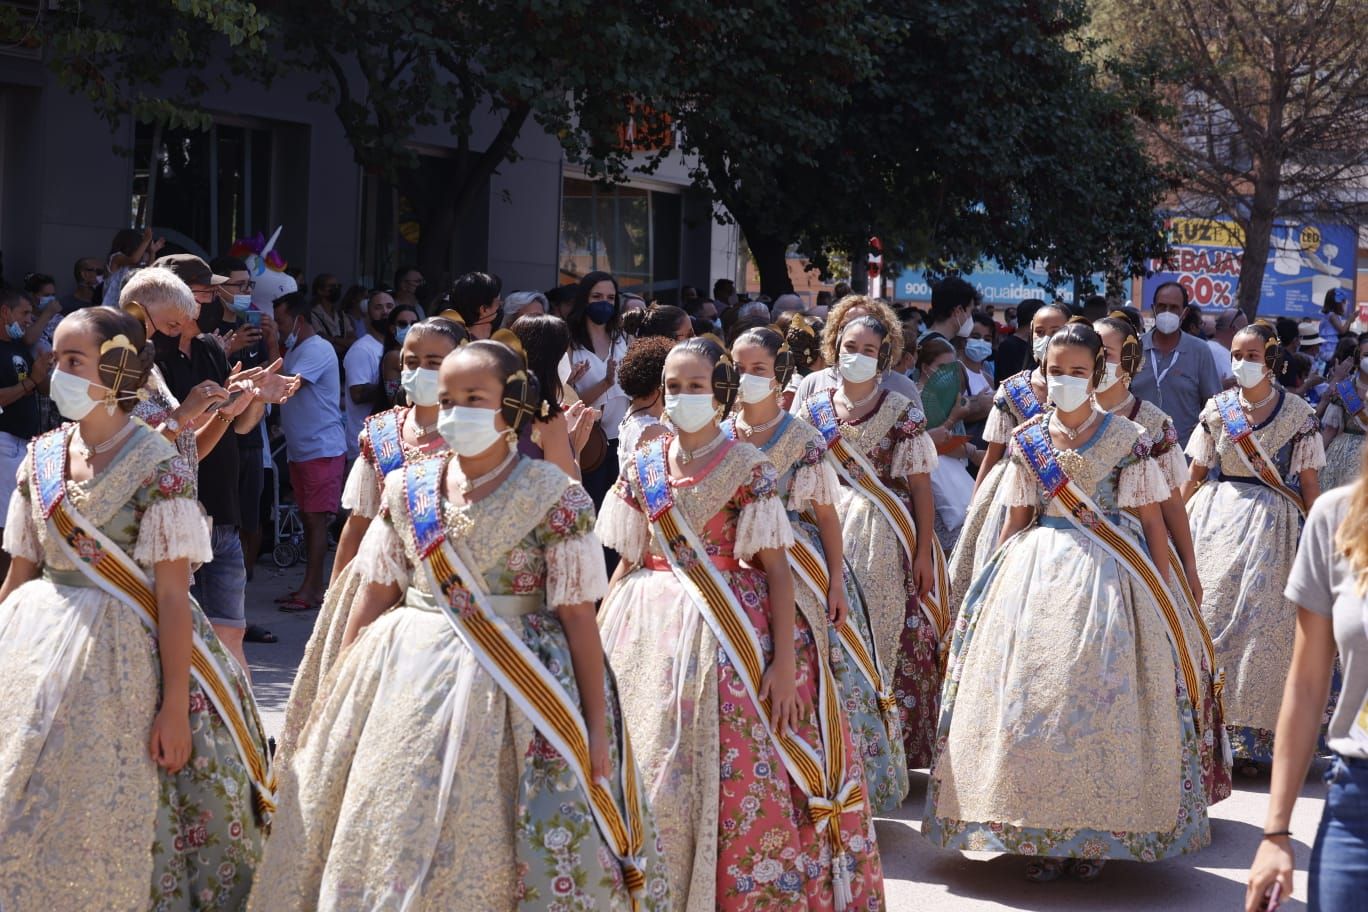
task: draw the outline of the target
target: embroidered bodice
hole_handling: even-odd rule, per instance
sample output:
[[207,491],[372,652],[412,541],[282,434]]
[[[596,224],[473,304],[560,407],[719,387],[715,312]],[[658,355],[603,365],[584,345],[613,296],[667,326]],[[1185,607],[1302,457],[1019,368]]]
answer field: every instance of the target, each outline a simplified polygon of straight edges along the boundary
[[1023,371],[1004,380],[995,393],[990,414],[986,420],[983,435],[984,442],[1006,444],[1010,442],[1012,431],[1027,419],[1027,415],[1021,410],[1009,392],[1011,384],[1020,382],[1023,377],[1029,387],[1029,381],[1034,371]]
[[403,436],[403,428],[410,408],[398,406],[368,418],[359,436],[360,457],[354,461],[345,484],[341,502],[343,507],[365,518],[374,518],[380,508],[384,480],[379,471],[372,438],[373,423],[390,414],[395,415],[400,451],[403,456],[403,465],[441,453],[447,448],[441,435],[435,434],[422,446],[411,445]]
[[[1279,390],[1281,400],[1272,415],[1261,424],[1253,427],[1253,436],[1273,463],[1280,478],[1295,486],[1300,471],[1323,468],[1325,462],[1323,442],[1312,406],[1296,395]],[[1253,474],[1245,463],[1236,444],[1228,438],[1214,398],[1209,401],[1201,413],[1198,426],[1189,442],[1188,455],[1198,464],[1217,469],[1222,476],[1249,477]]]
[[[926,422],[923,412],[900,394],[890,391],[883,394],[877,407],[870,413],[853,421],[841,420],[838,424],[842,440],[867,458],[884,484],[904,497],[908,496],[906,475],[930,473],[938,462],[935,447],[926,433]],[[802,414],[810,419],[810,412],[805,407]],[[824,392],[817,395],[832,397],[833,392]]]

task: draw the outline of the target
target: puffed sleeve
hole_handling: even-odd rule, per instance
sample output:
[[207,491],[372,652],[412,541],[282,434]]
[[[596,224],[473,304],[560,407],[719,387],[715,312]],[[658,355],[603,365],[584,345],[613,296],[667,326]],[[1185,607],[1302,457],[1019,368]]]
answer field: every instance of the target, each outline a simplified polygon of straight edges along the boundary
[[28,479],[28,459],[20,467],[17,486],[12,494],[8,509],[3,538],[3,548],[10,556],[24,559],[36,564],[43,563],[43,550],[34,521]]
[[736,557],[745,560],[754,556],[758,551],[771,548],[787,548],[794,543],[792,526],[777,491],[777,473],[775,467],[768,461],[755,465],[749,481],[740,488],[734,501],[739,507],[739,512],[734,550]]
[[1182,449],[1178,444],[1177,431],[1171,421],[1164,421],[1161,439],[1154,442],[1151,452],[1171,489],[1181,487],[1188,477],[1188,467]]
[[342,507],[366,519],[374,519],[380,508],[381,481],[369,457],[369,443],[364,443],[359,457],[354,461],[343,490],[341,502]]
[[1009,455],[998,490],[1003,504],[1009,507],[1030,507],[1039,509],[1042,504],[1041,492],[1036,478],[1025,462],[1016,442],[1012,441],[1009,445]]
[[401,539],[395,527],[388,506],[382,505],[374,521],[370,523],[353,560],[353,565],[359,578],[365,582],[385,585],[392,584],[404,590],[410,583],[411,572]]
[[824,458],[824,445],[812,440],[807,445],[795,471],[788,498],[790,509],[800,512],[813,505],[835,505],[840,485],[834,469]]
[[200,565],[213,559],[209,519],[195,495],[196,469],[184,457],[177,455],[160,463],[146,482],[139,498],[144,504],[133,554],[134,561],[146,568],[160,562],[187,559],[194,565]]
[[1211,430],[1210,418],[1212,413],[1208,410],[1203,410],[1197,426],[1194,430],[1187,445],[1186,454],[1195,464],[1209,468],[1217,464],[1218,458],[1216,450],[1216,443]]
[[622,476],[604,498],[602,508],[595,527],[597,536],[604,546],[617,551],[623,560],[633,564],[640,564],[645,554],[650,535],[648,523],[625,476]]
[[1171,493],[1171,485],[1151,452],[1152,446],[1148,436],[1142,434],[1128,456],[1120,462],[1117,489],[1117,503],[1121,508],[1139,507],[1167,500]]
[[1326,461],[1323,438],[1319,432],[1319,423],[1313,414],[1308,416],[1302,426],[1293,438],[1289,473],[1296,474],[1310,470],[1318,471],[1324,468]]
[[547,578],[546,587],[548,603],[551,607],[597,601],[605,596],[607,591],[606,568],[601,544],[594,530],[595,515],[592,500],[583,487],[572,483],[547,515],[544,531],[544,543],[546,547]]
[[1321,420],[1324,427],[1339,430],[1344,427],[1344,410],[1337,399],[1328,405]]
[[1000,390],[993,400],[993,406],[985,423],[983,438],[986,443],[1006,444],[1010,441],[1012,432],[1015,428],[1016,424],[1014,416],[1009,407],[1005,393]]
[[896,478],[914,474],[928,474],[937,466],[938,458],[935,446],[925,431],[925,417],[920,410],[909,407],[895,428],[895,434],[899,439],[895,445],[892,458],[891,471]]

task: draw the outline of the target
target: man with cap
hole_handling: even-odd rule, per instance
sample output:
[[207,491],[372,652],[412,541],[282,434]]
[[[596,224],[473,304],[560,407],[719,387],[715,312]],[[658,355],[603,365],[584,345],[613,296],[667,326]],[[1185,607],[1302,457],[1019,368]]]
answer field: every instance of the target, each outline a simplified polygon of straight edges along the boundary
[[[239,486],[240,458],[238,435],[256,429],[264,413],[264,404],[244,393],[200,420],[221,430],[217,437],[200,438],[198,499],[212,522],[213,559],[196,571],[192,592],[217,634],[244,669],[248,668],[242,646],[245,630],[245,568],[242,544],[238,532],[241,522]],[[156,363],[173,395],[183,401],[199,383],[212,382],[227,389],[231,370],[222,343],[188,320],[179,336],[167,335],[153,322]],[[202,258],[189,254],[176,254],[160,258],[152,264],[169,269],[188,285],[202,313],[215,305],[221,315],[220,289],[230,278],[216,274]]]

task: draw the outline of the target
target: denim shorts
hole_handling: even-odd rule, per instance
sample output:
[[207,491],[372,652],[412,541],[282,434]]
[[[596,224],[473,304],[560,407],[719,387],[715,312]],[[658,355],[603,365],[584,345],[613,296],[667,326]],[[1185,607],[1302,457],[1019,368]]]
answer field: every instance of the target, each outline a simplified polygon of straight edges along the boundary
[[1325,778],[1328,788],[1322,819],[1316,837],[1309,866],[1309,888],[1308,909],[1312,912],[1368,912],[1368,760],[1335,756]]
[[236,628],[245,628],[245,595],[246,575],[241,542],[236,525],[215,525],[212,529],[213,560],[203,565],[195,574],[191,593],[209,620],[215,625]]

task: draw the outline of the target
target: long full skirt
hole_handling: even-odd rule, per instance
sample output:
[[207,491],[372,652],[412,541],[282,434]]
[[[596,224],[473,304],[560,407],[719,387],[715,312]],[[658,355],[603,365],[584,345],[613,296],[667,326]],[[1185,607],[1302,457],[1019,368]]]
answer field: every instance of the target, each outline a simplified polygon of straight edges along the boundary
[[1008,460],[1003,459],[993,466],[976,491],[970,504],[955,548],[950,558],[948,570],[951,582],[951,603],[953,612],[959,611],[970,586],[997,548],[1000,535],[1008,513],[1008,507],[997,497]]
[[1326,464],[1320,473],[1320,484],[1322,492],[1357,481],[1363,473],[1362,459],[1365,435],[1361,434],[1339,433],[1326,449]]
[[[628,910],[631,906],[621,870],[593,820],[587,798],[567,764],[488,675],[433,602],[411,590],[403,604],[377,619],[340,658],[326,679],[290,766],[282,772],[279,811],[251,905],[263,912],[312,909],[443,910],[583,909]],[[535,611],[511,622],[529,647],[577,701],[578,693],[565,632],[553,615]],[[646,909],[667,909],[668,889],[653,831],[648,831]],[[612,679],[606,677],[605,696],[615,747],[621,720]]]
[[929,784],[924,832],[937,845],[950,848],[1062,857],[1119,858],[1152,861],[1200,849],[1211,841],[1192,700],[1187,695],[1167,627],[1152,601],[1110,555],[1075,529],[1041,524],[996,554],[972,587],[957,623],[938,736],[938,753]]
[[[199,685],[192,680],[189,703],[192,750],[188,764],[173,776],[158,768],[149,755],[150,732],[160,701],[160,666],[155,640],[128,608],[96,588],[37,579],[22,586],[0,605],[0,754],[0,907],[9,912],[53,912],[71,909],[134,910],[238,909],[245,903],[261,853],[262,831],[255,812],[250,778],[228,730]],[[223,650],[206,619],[192,601],[195,628],[233,675],[240,693],[249,693],[239,668]],[[256,723],[254,707],[247,699],[249,724]]]
[[[831,840],[817,832],[807,811],[805,799],[775,752],[756,709],[706,621],[670,572],[639,569],[621,580],[605,602],[599,618],[606,652],[618,676],[624,711],[648,795],[664,843],[677,909],[693,912],[833,908]],[[849,859],[852,890],[857,909],[883,909],[882,871],[868,804],[831,822],[839,825]],[[761,572],[744,569],[723,573],[770,658],[767,581]],[[800,616],[795,626],[798,691],[810,700],[816,695],[812,634]],[[847,749],[847,776],[863,776],[855,750]],[[811,744],[820,745],[812,716],[798,732]]]

